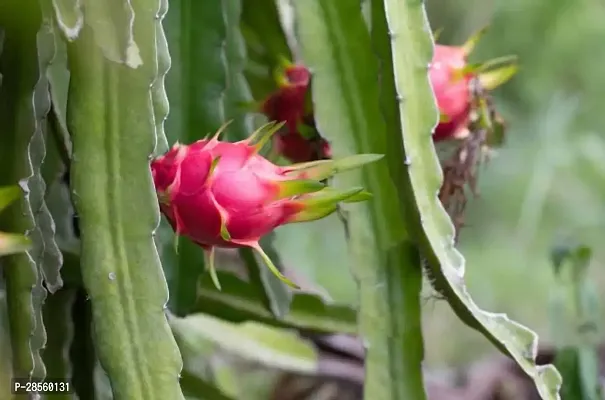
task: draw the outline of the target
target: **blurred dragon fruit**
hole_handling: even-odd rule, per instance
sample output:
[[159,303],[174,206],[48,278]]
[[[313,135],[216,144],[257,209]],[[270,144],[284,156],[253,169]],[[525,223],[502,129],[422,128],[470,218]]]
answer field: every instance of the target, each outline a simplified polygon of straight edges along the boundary
[[[510,56],[495,59],[479,64],[469,64],[467,59],[485,30],[483,29],[471,36],[467,42],[461,46],[449,46],[436,44],[432,61],[429,70],[429,76],[435,96],[437,105],[441,116],[440,121],[433,134],[434,142],[465,138],[469,133],[469,127],[473,106],[473,96],[470,83],[474,79],[478,79],[482,90],[487,92],[501,85],[507,81],[516,73],[517,67],[511,62],[515,58]],[[508,64],[494,69],[489,68],[503,64]]]
[[516,57],[507,56],[476,64],[469,63],[467,58],[486,29],[485,28],[474,34],[463,46],[435,45],[433,59],[429,69],[429,76],[440,115],[440,120],[433,133],[434,143],[447,142],[454,146],[446,146],[437,150],[449,150],[450,155],[443,151],[439,155],[443,172],[443,182],[438,195],[456,227],[456,240],[460,230],[465,224],[465,213],[469,192],[477,197],[478,166],[493,155],[493,148],[503,143],[505,129],[505,123],[496,110],[489,92],[509,80],[517,72]]
[[268,96],[260,107],[263,114],[267,116],[269,120],[280,121],[285,121],[284,129],[273,137],[274,151],[292,162],[297,163],[331,158],[331,152],[329,144],[319,133],[315,127],[314,120],[308,94],[311,75],[308,69],[302,65],[293,64],[286,60],[282,60],[280,67],[276,70],[275,75],[278,87],[276,91]]
[[[463,138],[468,135],[471,115],[473,108],[473,95],[470,86],[473,79],[478,78],[483,90],[488,92],[508,81],[516,72],[517,68],[510,57],[497,58],[480,64],[469,64],[467,59],[485,30],[484,28],[475,34],[462,46],[435,45],[433,59],[429,69],[429,76],[441,116],[440,121],[433,134],[434,142]],[[315,126],[312,109],[308,97],[311,74],[305,66],[284,60],[275,73],[278,89],[265,100],[260,107],[263,113],[271,120],[286,122],[284,130],[274,137],[274,151],[292,162],[302,162],[331,158],[331,151],[329,143],[321,137]],[[508,63],[495,69],[490,68]]]
[[281,225],[320,219],[336,211],[339,202],[355,202],[367,200],[372,196],[361,187],[342,191],[331,188],[320,182],[336,173],[381,159],[381,155],[357,155],[338,160],[324,160],[281,167],[271,163],[258,152],[285,123],[271,123],[262,127],[245,140],[233,143],[218,140],[220,133],[226,128],[225,124],[212,139],[203,139],[189,145],[176,144],[165,154],[152,161],[151,168],[161,211],[169,221],[177,236],[184,235],[203,248],[208,256],[208,267],[215,285],[220,288],[214,268],[214,247],[249,247],[257,251],[274,274],[291,286],[296,286],[280,273],[259,245],[259,239]]

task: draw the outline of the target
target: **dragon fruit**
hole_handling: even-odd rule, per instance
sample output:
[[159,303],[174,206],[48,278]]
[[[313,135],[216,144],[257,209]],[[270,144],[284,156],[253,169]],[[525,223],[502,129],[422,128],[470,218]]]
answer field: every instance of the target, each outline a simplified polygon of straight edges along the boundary
[[261,110],[270,120],[279,121],[285,121],[284,129],[273,138],[274,151],[294,163],[298,163],[331,158],[330,144],[320,136],[314,125],[314,119],[312,114],[308,109],[308,93],[311,75],[309,71],[304,65],[294,64],[284,60],[276,71],[275,75],[279,90],[269,96],[261,105]]
[[361,188],[340,191],[324,185],[321,181],[341,171],[357,167],[379,159],[380,155],[356,155],[336,161],[324,160],[281,167],[272,163],[259,154],[259,150],[284,125],[272,123],[262,127],[245,140],[237,142],[219,141],[219,136],[226,126],[222,127],[213,138],[200,140],[189,145],[176,144],[165,154],[152,161],[151,168],[161,211],[173,228],[177,237],[186,236],[205,250],[208,260],[207,264],[215,285],[220,288],[214,267],[214,248],[219,247],[228,248],[249,247],[257,251],[275,275],[290,286],[297,287],[279,272],[259,245],[259,239],[279,226],[291,223],[311,221],[325,217],[335,211],[340,202],[356,202],[370,199],[370,194]]
[[[433,141],[438,142],[453,139],[465,138],[469,132],[468,127],[472,110],[472,98],[470,83],[473,79],[479,79],[482,89],[488,91],[494,89],[507,81],[516,73],[517,67],[511,63],[512,57],[504,57],[491,60],[481,64],[469,64],[467,58],[486,29],[484,29],[474,34],[463,46],[449,46],[436,44],[432,61],[429,70],[429,76],[435,96],[437,105],[441,115],[440,121],[433,134]],[[487,70],[492,67],[504,63],[510,64],[493,70]]]
[[275,75],[278,86],[278,90],[267,98],[262,105],[262,111],[270,120],[279,121],[285,121],[285,126],[289,133],[297,132],[297,126],[302,120],[305,113],[306,100],[306,96],[310,81],[311,75],[308,69],[301,65],[297,65],[284,61],[282,67],[276,71]]

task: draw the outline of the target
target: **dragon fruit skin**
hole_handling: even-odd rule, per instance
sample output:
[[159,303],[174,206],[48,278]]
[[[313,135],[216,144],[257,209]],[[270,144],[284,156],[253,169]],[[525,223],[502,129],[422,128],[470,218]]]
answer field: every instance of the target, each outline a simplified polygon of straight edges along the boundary
[[[264,133],[262,128],[246,140],[234,143],[219,141],[217,136],[187,145],[176,144],[165,154],[152,161],[151,169],[162,214],[167,218],[177,236],[186,236],[203,248],[210,257],[209,264],[215,284],[219,286],[213,267],[213,248],[218,247],[230,248],[250,247],[259,252],[273,272],[286,283],[294,285],[280,274],[259,246],[259,239],[279,226],[290,223],[310,221],[321,218],[335,211],[338,203],[342,201],[365,201],[370,195],[359,187],[346,191],[337,191],[326,186],[319,181],[343,169],[344,164],[331,160],[282,167],[275,165],[258,154],[259,149],[281,125],[276,128]],[[347,168],[353,168],[382,157],[372,155],[352,156],[345,160]]]
[[439,122],[433,134],[433,138],[435,142],[464,136],[466,132],[471,109],[471,96],[469,86],[472,74],[458,74],[467,65],[467,57],[463,47],[445,46],[436,44],[433,59],[429,71],[429,76],[435,96],[438,109],[440,113],[446,119]]
[[469,133],[468,126],[470,122],[473,98],[471,93],[470,84],[473,79],[478,79],[483,89],[489,91],[503,84],[515,74],[517,69],[516,65],[511,64],[486,72],[487,67],[494,64],[511,61],[513,57],[505,57],[488,61],[482,64],[470,65],[468,61],[468,57],[486,29],[485,28],[473,34],[462,46],[450,46],[435,44],[433,58],[429,68],[429,77],[441,117],[440,121],[433,133],[433,141],[438,142],[446,140],[465,138]]

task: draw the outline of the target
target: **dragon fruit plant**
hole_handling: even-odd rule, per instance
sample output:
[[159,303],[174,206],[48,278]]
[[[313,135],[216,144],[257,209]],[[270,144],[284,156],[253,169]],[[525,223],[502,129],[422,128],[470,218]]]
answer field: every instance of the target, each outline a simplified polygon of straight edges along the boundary
[[[469,186],[472,193],[476,195],[476,167],[490,152],[490,145],[501,143],[505,127],[503,120],[495,110],[488,92],[505,83],[517,72],[515,57],[508,56],[497,58],[481,63],[469,63],[468,58],[486,29],[482,29],[473,35],[461,46],[435,45],[432,61],[429,67],[429,77],[441,119],[433,131],[433,140],[436,144],[443,142],[454,143],[456,148],[452,157],[442,157],[442,166],[444,173],[444,182],[440,192],[440,199],[447,209],[457,228],[462,227],[465,208],[467,202],[465,186]],[[273,138],[273,151],[292,162],[305,162],[331,158],[330,145],[319,133],[315,126],[310,91],[311,72],[304,66],[283,59],[274,73],[277,87],[257,108],[271,120],[285,121],[284,128]]]
[[473,195],[477,196],[478,165],[491,155],[493,146],[501,144],[504,135],[505,123],[495,109],[489,92],[509,80],[517,71],[514,56],[508,56],[497,58],[481,63],[469,63],[467,59],[486,29],[483,29],[472,35],[462,46],[449,46],[436,44],[429,70],[429,77],[441,119],[433,131],[433,140],[436,144],[446,142],[454,145],[454,152],[450,155],[440,156],[444,178],[439,194],[439,198],[448,211],[456,228],[456,238],[463,226],[467,201],[466,186]]
[[203,248],[207,255],[209,270],[215,285],[220,288],[214,265],[214,248],[219,247],[228,248],[249,247],[257,251],[274,274],[281,280],[292,287],[296,287],[292,282],[282,275],[259,245],[260,238],[281,225],[320,219],[336,211],[339,202],[355,202],[367,200],[371,195],[360,187],[341,191],[327,186],[321,182],[336,173],[378,160],[383,156],[369,154],[353,156],[340,160],[323,160],[280,167],[260,155],[259,151],[285,123],[278,124],[270,123],[260,128],[247,139],[239,142],[227,142],[217,140],[227,123],[211,139],[203,139],[189,145],[176,144],[165,154],[152,161],[151,167],[161,211],[166,217],[177,235],[184,235]]
[[[469,135],[471,122],[475,110],[471,83],[478,79],[483,92],[491,91],[509,80],[516,72],[517,68],[513,61],[515,57],[502,57],[478,64],[469,64],[468,58],[483,33],[484,29],[472,35],[463,46],[451,46],[436,44],[432,62],[429,68],[429,76],[441,117],[433,133],[433,141],[438,142],[463,139]],[[273,144],[276,153],[293,162],[303,162],[321,159],[329,159],[331,155],[330,145],[319,133],[315,127],[312,108],[309,99],[309,92],[311,73],[304,65],[282,60],[281,65],[274,71],[278,88],[263,101],[259,108],[270,120],[285,121],[284,129],[274,137]],[[500,117],[495,113],[494,119],[500,122]]]
[[[560,380],[554,368],[535,365],[536,334],[502,315],[483,311],[471,299],[461,276],[467,264],[451,242],[454,232],[441,205],[451,200],[436,195],[445,169],[443,193],[450,194],[450,187],[473,159],[471,149],[490,134],[486,91],[505,81],[507,69],[490,71],[497,61],[477,66],[466,61],[471,47],[436,46],[434,61],[430,54],[433,46],[422,2],[371,1],[371,22],[357,0],[311,0],[295,2],[223,0],[205,1],[126,0],[86,2],[11,0],[0,3],[0,399],[14,398],[14,378],[30,383],[37,392],[50,377],[80,399],[146,400],[208,398],[255,398],[242,366],[255,365],[254,379],[269,383],[277,371],[295,371],[323,379],[321,346],[325,334],[359,335],[364,361],[363,398],[426,400],[423,349],[427,347],[422,328],[423,272],[461,320],[520,363],[545,399],[555,400]],[[304,274],[305,265],[330,266],[333,281],[355,278],[359,301],[324,296]],[[434,138],[462,149],[452,167],[436,160],[431,132],[438,118],[436,102],[444,116]],[[321,226],[301,226],[293,232],[273,232],[284,225],[317,220],[329,216],[336,217]],[[271,122],[254,132],[254,118],[240,106],[256,101],[253,109]],[[329,147],[349,150],[352,156],[334,159]],[[305,239],[312,238],[313,254],[306,251]],[[291,19],[283,12],[291,2]],[[262,151],[270,143],[274,154]],[[270,375],[255,374],[270,367]]]

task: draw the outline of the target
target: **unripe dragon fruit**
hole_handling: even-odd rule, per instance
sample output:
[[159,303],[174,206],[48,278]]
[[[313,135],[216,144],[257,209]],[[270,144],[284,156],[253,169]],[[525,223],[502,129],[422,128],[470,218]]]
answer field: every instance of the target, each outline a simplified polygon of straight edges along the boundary
[[512,57],[505,57],[491,60],[481,64],[469,64],[467,58],[486,29],[484,29],[473,35],[463,46],[448,46],[436,44],[432,61],[429,70],[429,77],[441,116],[440,121],[433,134],[433,140],[437,142],[445,140],[465,138],[469,132],[468,127],[472,110],[472,97],[470,84],[473,79],[478,79],[483,90],[489,91],[501,85],[511,78],[516,72],[516,65],[512,64],[489,71],[487,70],[495,65],[510,62]]
[[261,106],[261,110],[270,120],[279,121],[285,121],[284,129],[273,137],[274,151],[294,163],[305,162],[331,158],[331,150],[328,142],[320,136],[314,125],[312,111],[308,109],[308,93],[311,75],[309,71],[305,66],[288,62],[284,60],[275,73],[278,89],[264,100]]
[[230,248],[249,247],[257,251],[272,271],[285,283],[296,287],[278,271],[259,245],[259,239],[279,226],[290,223],[311,221],[322,218],[336,211],[339,202],[355,202],[367,200],[372,196],[361,188],[339,191],[329,187],[320,182],[338,172],[356,167],[380,159],[380,155],[357,155],[337,161],[324,160],[281,167],[270,162],[259,154],[259,150],[284,123],[263,126],[246,140],[232,143],[217,140],[226,126],[222,127],[213,138],[200,140],[189,145],[176,144],[165,154],[152,161],[151,168],[161,211],[169,221],[177,236],[186,236],[203,248],[208,256],[208,266],[215,284],[220,287],[214,268],[214,248],[219,247]]

